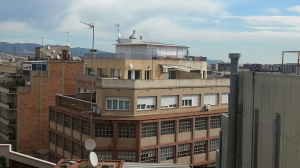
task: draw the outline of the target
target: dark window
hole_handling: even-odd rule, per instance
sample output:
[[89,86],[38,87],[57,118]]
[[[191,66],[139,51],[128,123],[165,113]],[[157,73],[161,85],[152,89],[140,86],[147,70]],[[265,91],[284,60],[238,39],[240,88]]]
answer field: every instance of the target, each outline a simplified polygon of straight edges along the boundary
[[151,150],[146,150],[141,152],[141,163],[156,163],[156,149],[149,149]]
[[221,116],[214,116],[210,118],[210,129],[221,128]]
[[73,130],[80,132],[81,132],[81,120],[77,118],[73,118]]
[[195,129],[196,131],[201,130],[206,130],[207,128],[207,118],[196,118],[195,121]]
[[113,138],[113,124],[95,124],[95,137]]
[[57,111],[56,117],[57,123],[61,125],[63,125],[63,114],[58,112]]
[[157,123],[145,123],[147,124],[142,124],[142,138],[151,137],[156,136],[157,128]]
[[136,138],[136,125],[134,124],[119,124],[119,138]]
[[83,123],[83,126],[82,133],[88,135],[90,135],[90,123],[86,121],[83,121],[82,125]]
[[68,115],[65,115],[65,121],[64,126],[70,128],[71,128],[72,124],[71,120],[72,122],[72,117]]
[[200,142],[195,142],[194,145],[194,153],[195,155],[198,154],[206,153],[207,145],[206,141],[198,141]]
[[187,119],[185,120],[179,120],[179,133],[190,132],[191,132],[192,120],[191,119]]
[[175,121],[164,121],[166,122],[161,122],[161,135],[165,135],[174,134],[175,132]]

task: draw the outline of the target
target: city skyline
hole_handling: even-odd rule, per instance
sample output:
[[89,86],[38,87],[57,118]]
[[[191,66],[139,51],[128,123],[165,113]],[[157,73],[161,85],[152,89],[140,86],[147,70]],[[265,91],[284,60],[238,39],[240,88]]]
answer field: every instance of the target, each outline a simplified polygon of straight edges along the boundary
[[[1,1],[0,4],[1,41],[12,43],[42,43],[42,35],[44,38],[44,44],[53,44],[66,45],[68,40],[66,31],[70,31],[70,43],[72,47],[79,47],[90,48],[92,41],[92,31],[78,21],[91,22],[95,23],[95,48],[103,51],[114,52],[114,44],[118,38],[117,29],[114,23],[119,23],[122,37],[128,38],[133,29],[137,31],[137,37],[141,36],[147,40],[157,40],[158,42],[180,44],[190,46],[190,55],[200,56],[204,56],[214,60],[219,59],[229,63],[227,54],[231,52],[237,52],[242,53],[243,59],[241,63],[254,63],[253,60],[261,60],[255,63],[276,63],[281,62],[281,51],[292,50],[299,50],[298,41],[300,38],[300,20],[299,22],[300,6],[296,5],[298,1],[292,0],[285,2],[266,1],[262,2],[257,0],[241,1],[227,1],[223,0],[215,1],[199,0],[197,1],[193,0],[189,2],[183,1],[164,1],[164,4],[157,1],[147,1],[147,4],[139,1],[104,1],[106,2],[92,1],[85,2],[79,1],[69,1],[41,2],[36,0],[24,1]],[[296,55],[289,56],[289,53],[284,62],[297,62]]]

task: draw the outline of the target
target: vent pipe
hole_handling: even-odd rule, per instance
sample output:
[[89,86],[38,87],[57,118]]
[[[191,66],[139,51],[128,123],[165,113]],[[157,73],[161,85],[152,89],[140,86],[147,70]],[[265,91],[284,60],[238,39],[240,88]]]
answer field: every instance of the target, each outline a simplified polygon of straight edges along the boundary
[[237,137],[238,107],[238,75],[239,71],[238,62],[240,57],[240,53],[229,53],[229,58],[231,59],[231,63],[230,84],[230,90],[229,105],[228,109],[229,111],[228,132],[228,162],[227,168],[236,168],[237,162]]

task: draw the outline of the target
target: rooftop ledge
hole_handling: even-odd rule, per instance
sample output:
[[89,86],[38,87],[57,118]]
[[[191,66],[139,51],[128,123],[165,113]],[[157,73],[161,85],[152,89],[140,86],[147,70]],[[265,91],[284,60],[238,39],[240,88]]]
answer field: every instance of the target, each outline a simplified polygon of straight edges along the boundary
[[153,80],[137,80],[119,79],[109,78],[111,79],[102,78],[98,78],[96,79],[97,85],[96,83],[97,88],[129,88],[133,89],[154,88],[187,88],[196,87],[194,88],[201,87],[229,87],[230,85],[230,79],[226,78],[210,79],[173,79]]

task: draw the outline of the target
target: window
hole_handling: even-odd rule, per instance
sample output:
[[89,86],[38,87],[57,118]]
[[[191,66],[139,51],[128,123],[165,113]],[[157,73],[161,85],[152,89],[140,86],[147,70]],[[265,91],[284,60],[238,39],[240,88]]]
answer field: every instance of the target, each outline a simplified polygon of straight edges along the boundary
[[197,131],[202,130],[206,130],[207,128],[207,118],[196,118],[195,121],[195,130]]
[[102,76],[102,69],[98,68],[97,67],[98,75],[98,76]]
[[63,148],[64,144],[63,139],[63,137],[58,135],[56,137],[56,145],[61,148]]
[[221,128],[221,116],[212,116],[210,119],[210,129]]
[[177,79],[177,71],[168,71],[166,74],[166,78],[169,79]]
[[38,64],[37,65],[37,70],[42,70],[42,65]]
[[82,146],[81,151],[81,153],[82,157],[80,158],[85,159],[89,159],[89,151],[84,148],[86,147]]
[[217,148],[218,150],[219,146],[219,139],[213,139],[211,140],[210,141],[210,152],[212,152],[216,151]]
[[87,74],[87,75],[91,75],[94,76],[95,74],[95,69],[93,68],[94,69],[90,68],[86,68],[87,72],[86,70]]
[[140,75],[140,71],[138,70],[128,70],[128,79],[141,79]]
[[124,160],[126,162],[136,162],[136,152],[134,151],[118,151],[118,160]]
[[190,156],[190,144],[180,144],[182,145],[178,145],[178,158]]
[[165,147],[161,148],[160,152],[162,153],[160,153],[161,157],[161,161],[171,160],[174,159],[174,146],[168,146],[170,147]]
[[50,152],[49,155],[49,161],[53,163],[57,163],[56,160],[56,158],[54,154],[53,156]]
[[95,124],[95,137],[111,138],[113,138],[113,124],[108,124],[108,123],[106,124]]
[[50,138],[50,143],[51,143],[55,145],[56,144],[55,141],[56,143],[55,134],[56,133],[50,132],[50,136],[49,134]]
[[174,96],[162,96],[161,99],[161,109],[170,108],[174,108],[178,107],[178,96],[176,95]]
[[198,106],[200,105],[200,95],[183,95],[182,100],[182,105],[183,107]]
[[216,167],[216,162],[212,162],[214,163],[209,163],[209,166],[207,167]]
[[90,135],[90,123],[86,121],[84,121],[82,122],[83,126],[82,133],[88,135]]
[[223,93],[222,96],[222,104],[228,104],[229,100],[229,94],[227,93]]
[[95,151],[95,152],[97,155],[99,160],[112,160],[112,151]]
[[119,138],[136,138],[136,125],[134,124],[119,124]]
[[138,97],[137,100],[137,110],[146,110],[155,109],[156,107],[156,97]]
[[151,137],[156,136],[157,132],[157,123],[145,123],[147,124],[142,124],[142,138]]
[[71,149],[72,145],[71,141],[67,139],[65,139],[64,146],[64,150],[71,153]]
[[73,155],[80,157],[80,145],[75,143],[73,143],[73,150],[72,148],[73,152],[72,151]]
[[207,145],[206,141],[198,141],[200,142],[195,142],[194,145],[194,153],[195,155],[199,154],[206,153]]
[[141,163],[156,163],[156,149],[149,149],[151,150],[146,150],[141,152]]
[[150,79],[150,71],[145,71],[145,79]]
[[175,121],[164,121],[166,122],[161,122],[161,135],[165,135],[174,134],[175,132]]
[[63,125],[63,114],[58,112],[57,112],[56,116],[57,114],[57,118],[55,119],[57,119],[57,123],[61,125]]
[[73,130],[80,132],[81,132],[81,120],[77,118],[73,118]]
[[64,126],[70,128],[71,128],[72,124],[71,120],[72,122],[72,117],[68,115],[65,115],[65,121]]
[[212,94],[205,94],[204,97],[204,104],[207,105],[218,105],[218,94],[216,93]]
[[179,120],[179,133],[190,132],[191,132],[192,120],[191,119],[187,119],[185,120]]
[[107,97],[106,100],[106,109],[109,110],[129,110],[130,108],[130,98],[125,98],[111,97]]
[[55,117],[56,113],[55,115],[56,112],[52,110],[50,110],[50,121],[56,122],[56,115]]

